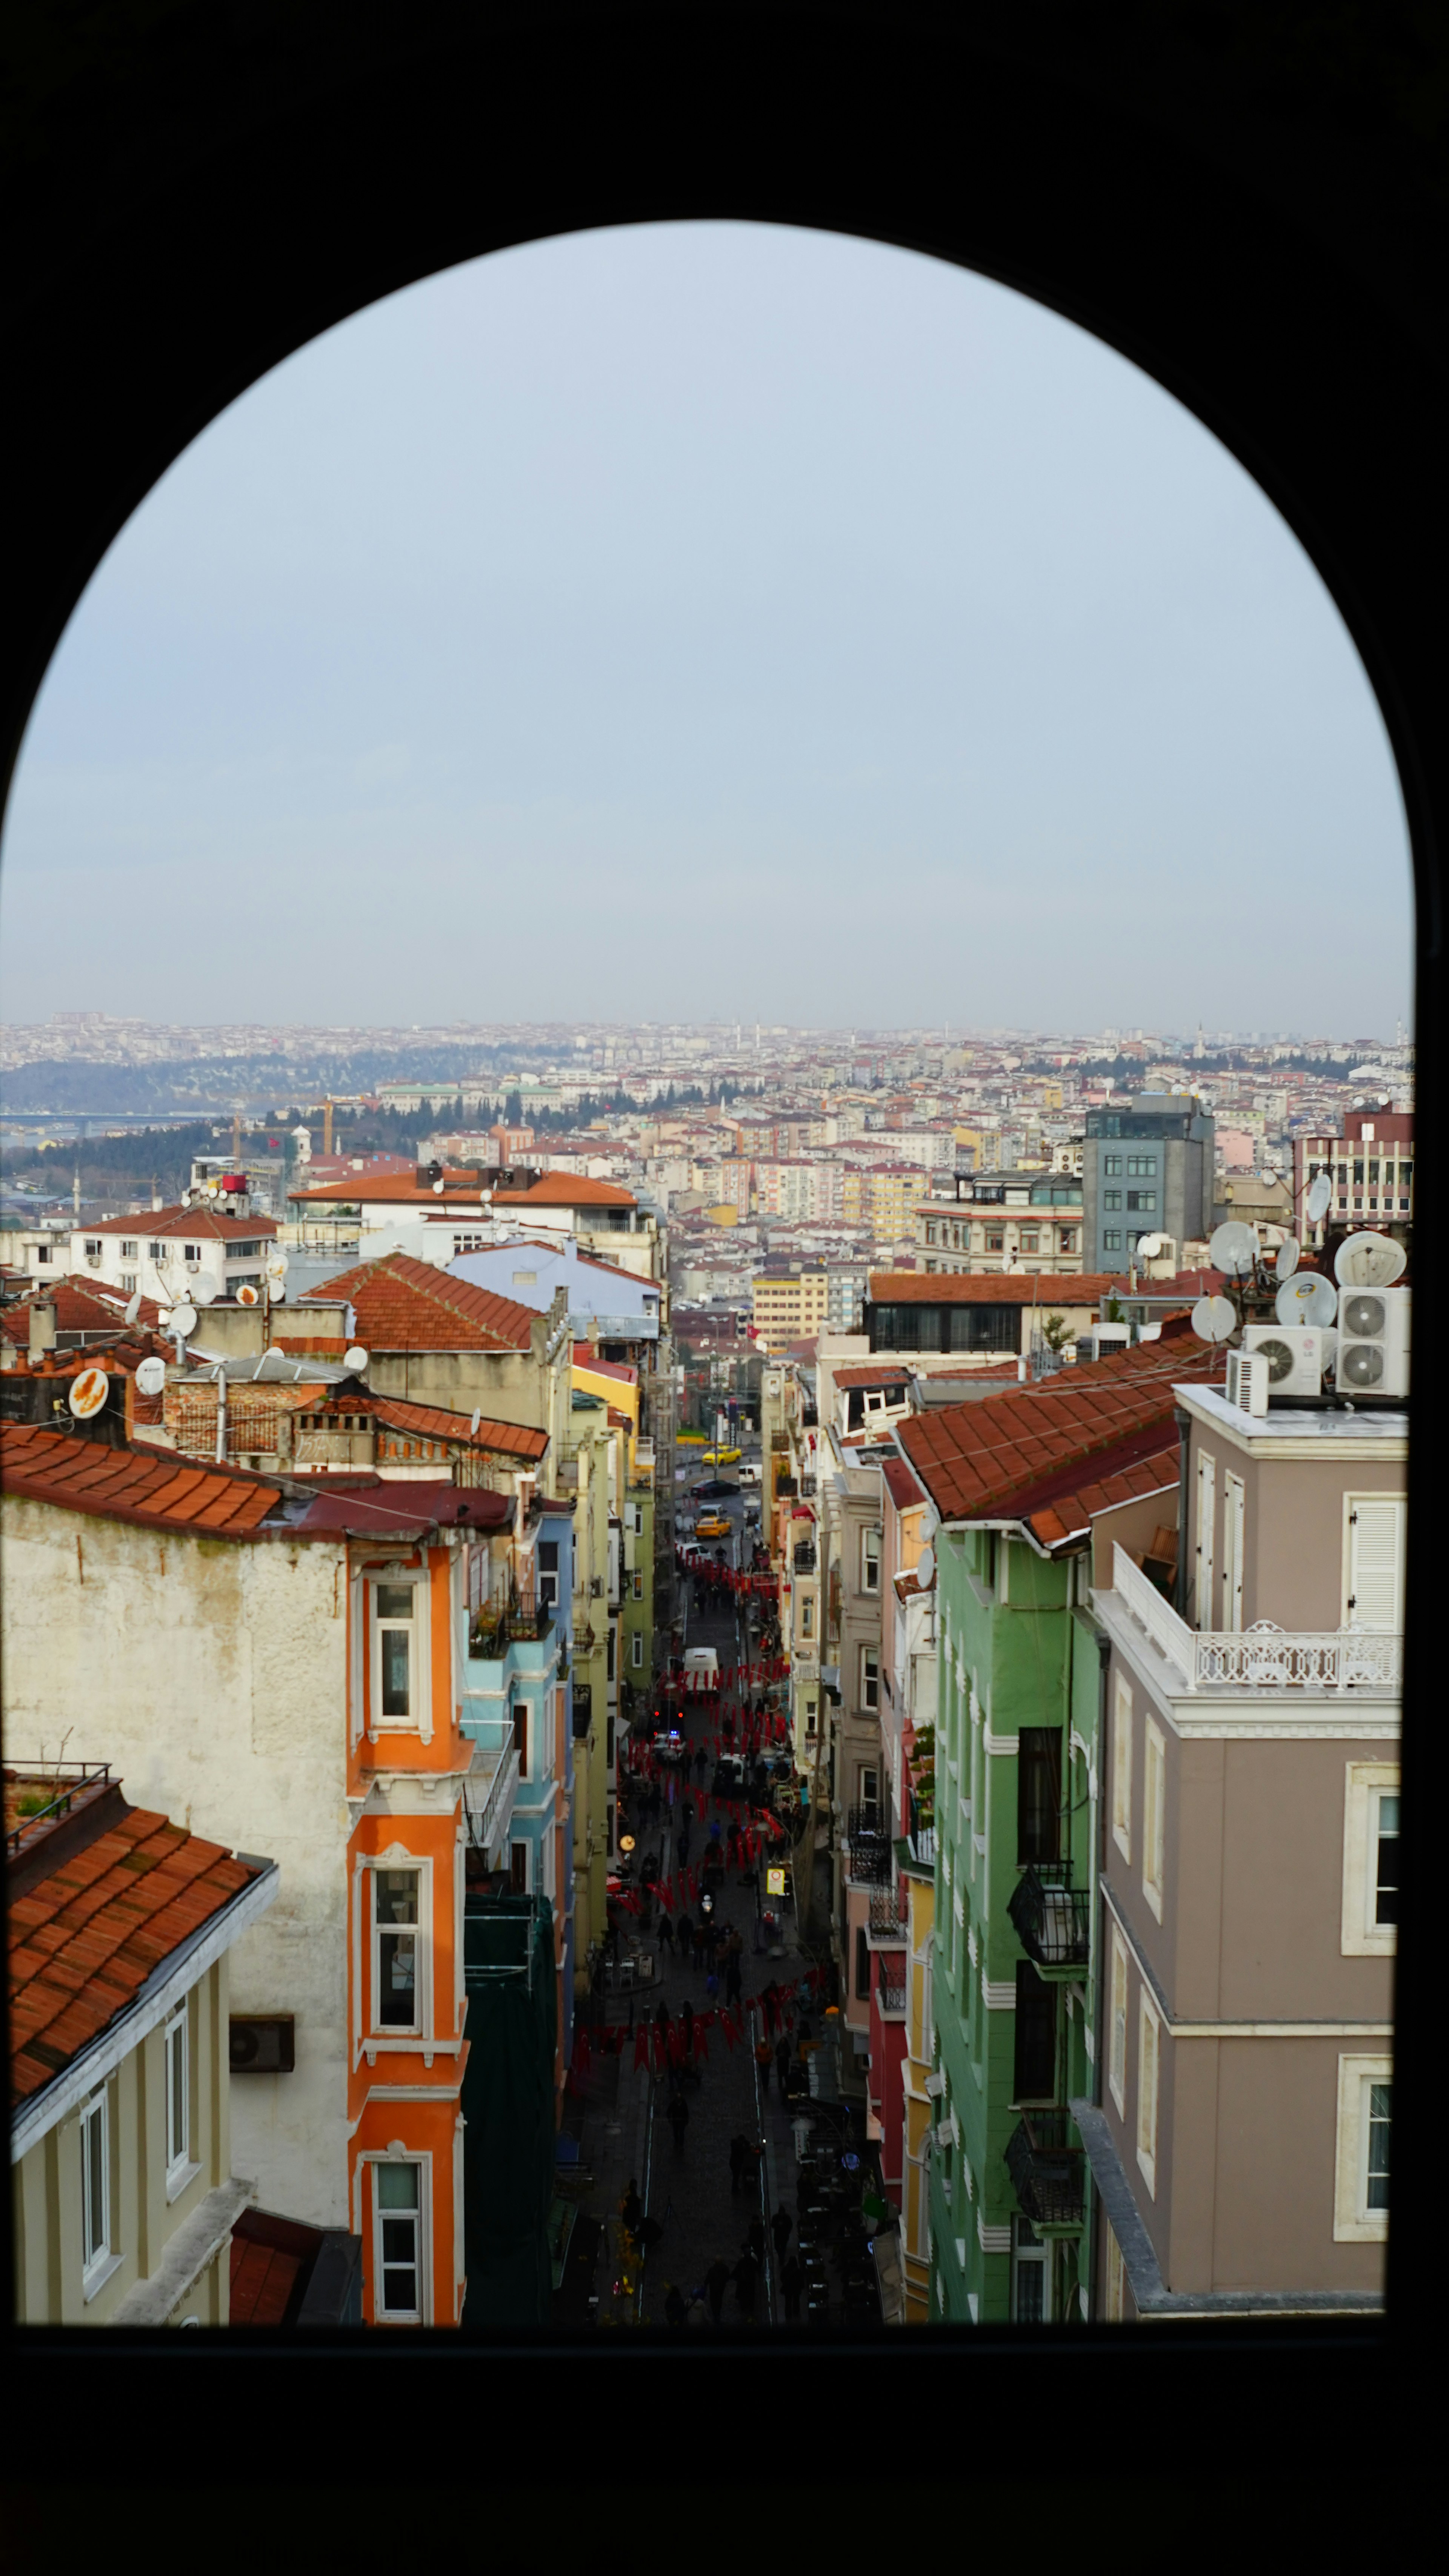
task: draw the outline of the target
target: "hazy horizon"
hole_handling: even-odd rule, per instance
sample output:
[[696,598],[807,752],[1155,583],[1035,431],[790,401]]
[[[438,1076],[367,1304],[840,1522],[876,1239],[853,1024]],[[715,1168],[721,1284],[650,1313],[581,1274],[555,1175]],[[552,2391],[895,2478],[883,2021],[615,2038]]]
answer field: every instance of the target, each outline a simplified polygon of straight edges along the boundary
[[55,655],[27,735],[6,826],[0,994],[10,1024],[83,1009],[170,1023],[359,1029],[584,1022],[664,1025],[1019,1032],[1217,1026],[1387,1032],[1410,1012],[1410,881],[1402,807],[1381,718],[1339,614],[1291,533],[1238,465],[1176,402],[1091,337],[1006,290],[914,254],[823,235],[718,223],[592,233],[528,246],[435,277],[329,331],[246,393],[176,462],[108,553]]

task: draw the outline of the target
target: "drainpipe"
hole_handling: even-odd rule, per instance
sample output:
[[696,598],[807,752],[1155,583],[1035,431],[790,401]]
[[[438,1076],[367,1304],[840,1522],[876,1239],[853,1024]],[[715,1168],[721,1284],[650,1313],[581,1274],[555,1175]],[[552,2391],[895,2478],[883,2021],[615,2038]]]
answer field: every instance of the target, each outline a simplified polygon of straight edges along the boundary
[[217,1408],[216,1463],[224,1466],[226,1462],[227,1424],[227,1394],[225,1368],[218,1367],[217,1376],[218,1397]]
[[56,1306],[52,1297],[38,1296],[31,1300],[28,1311],[28,1356],[32,1366],[39,1365],[54,1352],[56,1340]]
[[1098,1809],[1097,1834],[1091,1846],[1093,1873],[1091,1919],[1096,1939],[1093,2011],[1095,2050],[1092,2071],[1092,2102],[1099,2107],[1102,2096],[1102,2072],[1106,2033],[1104,2017],[1106,1945],[1103,1908],[1099,1900],[1106,1859],[1107,1803],[1104,1793],[1107,1769],[1108,1684],[1111,1650],[1111,1638],[1099,1628],[1097,1635],[1099,1666],[1097,1742],[1095,1752]]
[[1188,1490],[1190,1415],[1182,1406],[1174,1406],[1174,1419],[1179,1432],[1180,1450],[1179,1477],[1179,1522],[1177,1560],[1173,1605],[1180,1617],[1187,1619],[1187,1551],[1189,1528],[1189,1494]]

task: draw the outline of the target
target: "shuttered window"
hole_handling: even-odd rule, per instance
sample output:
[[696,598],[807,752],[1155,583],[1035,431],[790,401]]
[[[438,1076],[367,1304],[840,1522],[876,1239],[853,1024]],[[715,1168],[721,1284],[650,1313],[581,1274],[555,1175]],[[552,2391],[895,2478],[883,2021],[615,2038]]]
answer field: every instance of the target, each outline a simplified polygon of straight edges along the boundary
[[1211,1629],[1213,1617],[1214,1526],[1215,1518],[1215,1460],[1208,1455],[1199,1455],[1197,1469],[1196,1591],[1193,1607],[1194,1623],[1199,1630]]
[[1020,1731],[1018,1757],[1018,1790],[1017,1863],[1055,1862],[1059,1856],[1061,1789],[1061,1731],[1056,1728],[1024,1728]]
[[1056,1989],[1042,1980],[1030,1960],[1017,1965],[1014,2041],[1014,2100],[1018,2102],[1051,2101],[1056,2093]]
[[1392,1495],[1350,1495],[1346,1499],[1344,1626],[1396,1633],[1402,1627],[1406,1517],[1406,1499]]

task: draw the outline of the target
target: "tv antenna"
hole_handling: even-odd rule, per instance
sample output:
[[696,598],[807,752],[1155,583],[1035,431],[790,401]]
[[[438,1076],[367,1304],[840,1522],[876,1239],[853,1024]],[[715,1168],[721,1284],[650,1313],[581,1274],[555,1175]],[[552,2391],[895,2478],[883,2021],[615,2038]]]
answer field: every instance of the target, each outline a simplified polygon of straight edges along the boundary
[[1318,1272],[1299,1272],[1279,1286],[1275,1299],[1275,1314],[1278,1321],[1287,1326],[1296,1325],[1326,1329],[1334,1325],[1338,1301],[1334,1284]]
[[1407,1255],[1403,1247],[1387,1236],[1373,1231],[1365,1231],[1350,1236],[1340,1245],[1334,1259],[1335,1275],[1342,1287],[1356,1289],[1383,1289],[1398,1281],[1407,1265]]
[[1229,1299],[1219,1294],[1197,1299],[1191,1314],[1191,1328],[1196,1338],[1210,1346],[1225,1343],[1237,1327],[1238,1318],[1234,1307]]
[[1211,1266],[1229,1278],[1240,1282],[1251,1278],[1256,1266],[1259,1248],[1256,1230],[1251,1224],[1230,1219],[1216,1228],[1209,1242],[1209,1259]]
[[109,1382],[104,1369],[91,1367],[80,1372],[72,1382],[68,1392],[68,1405],[72,1416],[78,1420],[87,1420],[95,1416],[105,1405],[109,1392]]

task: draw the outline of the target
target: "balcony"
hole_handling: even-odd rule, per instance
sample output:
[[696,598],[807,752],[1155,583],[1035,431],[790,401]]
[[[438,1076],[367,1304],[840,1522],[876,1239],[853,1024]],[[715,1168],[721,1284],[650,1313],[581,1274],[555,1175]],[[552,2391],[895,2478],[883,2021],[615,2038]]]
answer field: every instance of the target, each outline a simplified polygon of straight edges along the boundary
[[872,1941],[897,1946],[906,1939],[908,1926],[907,1906],[904,1892],[896,1887],[871,1895],[869,1902],[868,1930]]
[[1042,1863],[1028,1866],[1008,1905],[1008,1914],[1026,1953],[1044,1974],[1061,1976],[1078,1973],[1089,1964],[1091,1945],[1090,1896],[1086,1888],[1073,1888],[1071,1863]]
[[850,1885],[889,1889],[892,1879],[892,1852],[890,1838],[882,1833],[861,1834],[850,1830],[846,1860],[846,1874]]
[[817,1551],[814,1541],[807,1541],[796,1545],[793,1551],[793,1569],[796,1576],[816,1573],[817,1567]]
[[1085,2153],[1080,2143],[1072,2143],[1073,2125],[1066,2110],[1042,2110],[1023,2115],[1006,2148],[1005,2158],[1020,2209],[1040,2231],[1077,2232],[1084,2222]]
[[1303,1693],[1312,1696],[1352,1692],[1396,1700],[1402,1689],[1403,1641],[1400,1634],[1349,1629],[1319,1633],[1286,1631],[1265,1620],[1242,1632],[1193,1631],[1118,1544],[1113,1551],[1113,1594],[1180,1677],[1180,1689],[1187,1695]]
[[464,1806],[469,1840],[473,1848],[483,1853],[489,1870],[499,1868],[507,1839],[520,1777],[520,1757],[511,1742],[503,1749],[491,1752],[479,1747],[464,1783]]
[[907,1990],[904,1966],[894,1975],[887,1974],[887,1957],[883,1955],[876,1991],[877,2004],[883,2019],[901,2021],[905,2018],[907,2002]]

